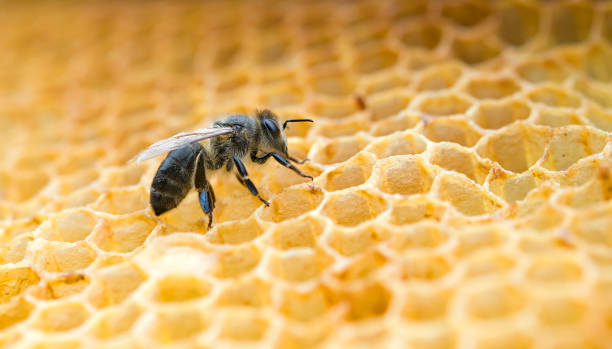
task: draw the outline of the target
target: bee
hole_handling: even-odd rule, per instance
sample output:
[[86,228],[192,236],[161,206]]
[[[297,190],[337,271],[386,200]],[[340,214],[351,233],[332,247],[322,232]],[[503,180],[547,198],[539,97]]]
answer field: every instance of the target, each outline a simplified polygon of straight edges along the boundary
[[[193,186],[198,192],[200,206],[209,219],[208,227],[212,227],[215,199],[214,191],[206,177],[206,171],[214,171],[224,168],[228,173],[235,168],[238,181],[268,207],[270,203],[262,197],[254,183],[250,180],[244,161],[248,160],[261,165],[271,158],[303,177],[313,179],[313,177],[303,173],[291,163],[302,164],[308,159],[298,160],[288,154],[286,137],[284,131],[290,122],[314,122],[310,119],[293,119],[285,121],[281,124],[277,116],[269,110],[257,111],[255,117],[244,115],[230,115],[213,123],[211,127],[190,132],[183,132],[153,144],[136,156],[133,160],[140,162],[167,153],[169,153],[160,165],[152,181],[150,193],[150,204],[154,212],[158,216],[178,206]],[[210,139],[206,147],[198,142]]]

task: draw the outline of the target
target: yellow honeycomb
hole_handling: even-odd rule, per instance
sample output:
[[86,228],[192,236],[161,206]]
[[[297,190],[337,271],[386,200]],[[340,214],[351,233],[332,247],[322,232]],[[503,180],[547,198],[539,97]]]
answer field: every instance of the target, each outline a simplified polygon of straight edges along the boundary
[[[0,348],[308,347],[473,348],[612,348],[612,2],[602,1],[431,1],[377,0],[305,2],[299,1],[226,1],[220,2],[0,1]],[[136,164],[127,161],[146,146],[175,133],[209,125],[218,116],[230,113],[253,113],[256,108],[271,108],[283,118],[312,116],[315,124],[292,124],[288,133],[291,154],[312,159],[300,168],[316,177],[311,183],[275,163],[249,166],[251,177],[272,205],[265,207],[236,181],[223,174],[211,177],[218,199],[212,230],[193,193],[176,209],[156,218],[148,204],[149,186],[161,158]]]

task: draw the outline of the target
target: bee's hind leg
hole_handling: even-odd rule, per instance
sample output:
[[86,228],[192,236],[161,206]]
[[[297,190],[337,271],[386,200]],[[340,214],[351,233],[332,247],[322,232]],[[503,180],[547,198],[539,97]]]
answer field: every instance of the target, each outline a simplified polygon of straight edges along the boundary
[[212,225],[213,217],[212,212],[214,208],[214,194],[211,195],[212,188],[209,188],[209,190],[207,190],[199,192],[199,199],[200,205],[204,212],[208,215],[209,219],[208,227],[209,229]]
[[200,205],[205,214],[207,214],[209,218],[208,229],[212,226],[213,217],[212,212],[215,206],[215,197],[214,192],[212,187],[206,178],[205,174],[204,159],[205,154],[201,153],[198,160],[196,167],[196,172],[194,177],[195,187],[198,192],[199,199]]

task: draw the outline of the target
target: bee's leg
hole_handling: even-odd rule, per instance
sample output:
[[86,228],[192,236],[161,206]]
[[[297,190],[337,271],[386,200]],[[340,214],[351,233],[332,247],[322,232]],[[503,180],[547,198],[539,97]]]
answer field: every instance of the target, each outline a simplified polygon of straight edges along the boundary
[[306,158],[302,160],[298,160],[294,158],[291,156],[287,156],[288,159],[293,162],[299,164],[303,164],[310,160],[307,158]]
[[207,180],[205,176],[205,170],[204,161],[205,153],[201,151],[196,167],[196,172],[194,177],[195,187],[198,192],[200,205],[205,214],[207,214],[209,218],[208,229],[212,226],[213,217],[212,212],[215,206],[215,199],[214,192],[210,184]]
[[259,193],[256,187],[250,179],[249,179],[247,170],[242,162],[238,157],[234,156],[233,159],[234,162],[238,171],[239,180],[243,185],[247,187],[252,194],[257,197],[267,206],[269,206],[269,202],[262,198]]
[[297,168],[286,159],[284,157],[277,153],[271,153],[275,160],[281,164],[282,165],[292,170],[302,177],[310,178],[312,181],[313,177],[312,176],[304,174]]
[[257,157],[256,152],[252,152],[250,156],[252,161],[259,164],[263,164],[264,163],[270,158],[271,154],[270,152],[262,157]]

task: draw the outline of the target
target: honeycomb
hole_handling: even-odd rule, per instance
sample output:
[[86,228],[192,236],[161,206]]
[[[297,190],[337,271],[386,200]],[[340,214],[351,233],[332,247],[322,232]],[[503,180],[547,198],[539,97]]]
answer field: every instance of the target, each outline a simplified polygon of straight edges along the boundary
[[[5,348],[389,347],[394,348],[612,348],[612,3],[604,1],[358,1],[238,1],[216,2],[0,1],[0,150],[0,347]],[[272,108],[281,118],[312,117],[315,124],[291,124],[288,134],[291,154],[312,160],[299,167],[316,178],[311,182],[276,164],[248,165],[251,177],[272,205],[265,207],[232,177],[220,173],[209,178],[218,196],[214,226],[210,230],[193,191],[178,208],[156,218],[148,204],[149,187],[161,157],[140,164],[126,161],[150,144],[178,132],[208,126],[217,116],[233,113],[252,113],[259,108]]]

